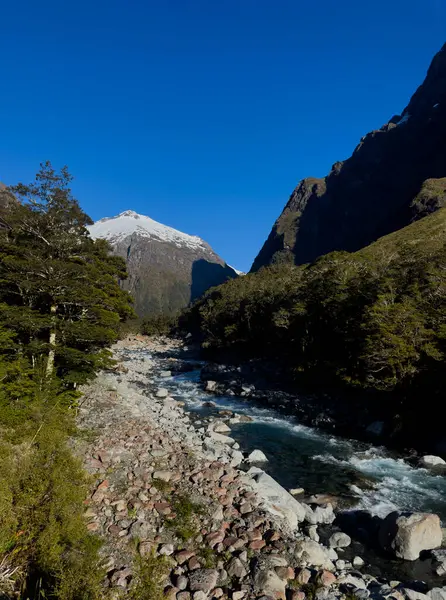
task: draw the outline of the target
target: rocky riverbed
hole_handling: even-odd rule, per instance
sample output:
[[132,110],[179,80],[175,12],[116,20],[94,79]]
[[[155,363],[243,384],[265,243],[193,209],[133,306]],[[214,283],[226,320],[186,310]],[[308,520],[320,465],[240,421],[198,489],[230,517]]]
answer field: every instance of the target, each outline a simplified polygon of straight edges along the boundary
[[[289,493],[262,469],[263,454],[244,455],[231,433],[231,420],[241,421],[231,413],[201,418],[186,411],[162,382],[172,375],[165,362],[181,346],[179,341],[133,337],[116,345],[113,350],[117,362],[116,369],[101,374],[84,392],[78,415],[79,428],[85,433],[74,443],[94,481],[86,513],[89,529],[104,539],[103,553],[107,572],[104,584],[115,598],[128,597],[132,592],[142,562],[164,557],[165,571],[158,577],[167,597],[176,600],[204,600],[208,598],[305,600],[335,598],[392,598],[396,600],[446,600],[446,588],[442,587],[442,565],[446,565],[446,551],[436,550],[437,578],[434,589],[424,582],[388,580],[370,572],[366,556],[352,554],[352,537],[333,524],[337,516],[335,501],[328,496],[314,496],[301,501]],[[389,552],[412,559],[422,551],[442,545],[439,518],[433,515],[395,515],[380,525],[380,535]],[[166,363],[179,370],[192,367],[174,360]]]

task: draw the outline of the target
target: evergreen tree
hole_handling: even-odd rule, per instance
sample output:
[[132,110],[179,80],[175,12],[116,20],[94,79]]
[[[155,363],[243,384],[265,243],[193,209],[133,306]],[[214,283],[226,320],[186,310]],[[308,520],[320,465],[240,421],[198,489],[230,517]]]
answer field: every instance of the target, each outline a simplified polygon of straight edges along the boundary
[[42,164],[34,182],[28,185],[19,184],[11,189],[19,201],[3,210],[1,217],[3,226],[0,232],[0,289],[1,319],[5,327],[15,332],[20,353],[28,358],[34,369],[44,361],[47,377],[56,374],[74,384],[83,381],[107,363],[108,352],[105,348],[117,339],[120,321],[131,315],[130,298],[119,286],[118,280],[126,277],[123,259],[110,256],[108,245],[102,241],[92,241],[85,226],[92,222],[71,195],[70,184],[71,178],[66,167],[57,173],[48,161]]

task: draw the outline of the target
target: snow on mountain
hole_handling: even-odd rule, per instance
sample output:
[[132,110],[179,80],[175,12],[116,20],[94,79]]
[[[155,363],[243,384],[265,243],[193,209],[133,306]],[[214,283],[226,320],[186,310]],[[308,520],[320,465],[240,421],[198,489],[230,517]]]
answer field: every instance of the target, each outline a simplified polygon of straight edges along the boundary
[[228,264],[226,265],[228,266],[236,272],[234,273],[238,273],[236,274],[240,276],[246,275],[246,273],[237,269],[234,267]]
[[130,236],[134,235],[147,238],[154,238],[158,240],[172,243],[179,247],[187,247],[191,249],[209,249],[208,245],[199,237],[189,235],[155,221],[149,217],[137,213],[131,210],[127,210],[114,217],[106,217],[96,222],[92,225],[88,227],[91,237],[95,238],[102,238],[108,240],[110,243],[115,244]]

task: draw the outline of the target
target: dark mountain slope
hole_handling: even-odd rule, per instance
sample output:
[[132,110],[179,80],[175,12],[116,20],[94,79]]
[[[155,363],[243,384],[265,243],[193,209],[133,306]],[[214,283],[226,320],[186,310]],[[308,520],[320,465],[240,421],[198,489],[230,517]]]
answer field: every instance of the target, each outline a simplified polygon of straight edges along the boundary
[[364,136],[350,158],[334,164],[329,175],[323,179],[306,178],[297,186],[251,268],[255,271],[266,265],[281,262],[305,263],[334,250],[356,251],[382,236],[398,229],[446,204],[446,43],[433,60],[424,83],[419,87],[401,116],[395,116],[381,128]]

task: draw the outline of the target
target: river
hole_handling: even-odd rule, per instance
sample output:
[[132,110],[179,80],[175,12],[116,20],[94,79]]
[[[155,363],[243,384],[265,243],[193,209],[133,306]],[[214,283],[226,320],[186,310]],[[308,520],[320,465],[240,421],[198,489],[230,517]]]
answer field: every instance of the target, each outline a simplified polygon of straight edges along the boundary
[[[172,397],[183,403],[197,427],[206,426],[206,420],[211,417],[221,417],[220,411],[224,410],[251,417],[251,421],[231,425],[231,436],[238,442],[242,451],[248,453],[255,449],[261,449],[269,459],[260,466],[286,488],[304,488],[306,496],[319,493],[332,494],[340,498],[338,519],[345,518],[336,525],[352,535],[352,545],[346,549],[343,558],[350,560],[356,555],[363,556],[367,565],[367,572],[378,577],[382,576],[401,581],[421,581],[433,586],[444,585],[443,578],[434,574],[434,566],[429,556],[416,561],[403,561],[386,556],[368,540],[355,535],[361,529],[363,521],[357,522],[357,515],[365,515],[369,518],[382,517],[395,510],[430,512],[437,513],[446,524],[446,477],[412,466],[402,455],[382,447],[330,435],[320,430],[300,424],[295,418],[262,406],[251,400],[235,396],[218,396],[205,392],[200,381],[200,369],[162,378],[161,371],[176,367],[168,359],[179,357],[176,351],[154,354],[144,349],[125,351],[126,359],[150,357],[159,359],[157,373],[152,380],[152,392],[161,387],[168,388]],[[323,527],[318,527],[322,542],[325,534],[330,535],[333,529],[325,532]],[[353,531],[348,531],[346,523],[352,515]]]
[[[184,402],[187,410],[201,417],[216,415],[222,410],[228,410],[251,417],[253,422],[231,425],[231,437],[237,440],[244,453],[258,448],[266,454],[269,461],[261,466],[286,488],[304,488],[306,494],[325,493],[339,496],[359,509],[367,509],[371,514],[383,517],[394,510],[406,510],[437,513],[446,524],[446,477],[433,474],[426,470],[413,467],[400,455],[385,448],[348,439],[331,436],[320,430],[299,424],[293,416],[287,416],[240,397],[230,396],[217,396],[204,392],[200,384],[200,371],[195,371],[161,379],[157,382],[170,390],[173,397]],[[215,408],[204,405],[210,401],[215,404]]]

